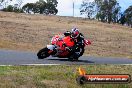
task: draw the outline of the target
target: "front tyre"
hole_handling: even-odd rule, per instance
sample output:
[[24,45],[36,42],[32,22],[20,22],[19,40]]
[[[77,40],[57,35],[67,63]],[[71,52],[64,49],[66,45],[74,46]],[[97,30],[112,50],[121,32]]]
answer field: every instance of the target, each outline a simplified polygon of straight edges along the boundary
[[46,47],[42,49],[37,53],[38,59],[43,59],[50,56],[49,52],[48,54],[49,49]]

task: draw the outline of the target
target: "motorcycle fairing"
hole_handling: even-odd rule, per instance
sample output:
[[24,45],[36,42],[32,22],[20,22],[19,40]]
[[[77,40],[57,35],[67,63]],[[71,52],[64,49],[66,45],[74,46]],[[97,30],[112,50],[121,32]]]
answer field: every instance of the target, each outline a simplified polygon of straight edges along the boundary
[[52,50],[56,47],[53,45],[47,45],[47,47],[48,49],[54,51]]

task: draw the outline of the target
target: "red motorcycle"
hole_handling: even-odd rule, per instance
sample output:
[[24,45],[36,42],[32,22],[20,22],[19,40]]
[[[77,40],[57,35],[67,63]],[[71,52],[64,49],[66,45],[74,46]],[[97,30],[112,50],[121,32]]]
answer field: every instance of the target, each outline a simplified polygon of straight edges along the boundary
[[50,56],[55,57],[64,58],[68,58],[70,60],[79,60],[77,59],[81,56],[82,56],[85,50],[84,48],[87,44],[88,45],[92,43],[88,40],[84,39],[84,43],[83,41],[84,45],[83,43],[82,46],[77,46],[76,49],[78,50],[74,50],[77,52],[73,52],[79,54],[79,57],[78,57],[77,57],[71,53],[70,48],[70,47],[74,47],[75,45],[75,43],[71,37],[69,36],[56,35],[52,38],[51,43],[51,45],[47,45],[46,47],[42,49],[37,53],[38,59],[43,59]]

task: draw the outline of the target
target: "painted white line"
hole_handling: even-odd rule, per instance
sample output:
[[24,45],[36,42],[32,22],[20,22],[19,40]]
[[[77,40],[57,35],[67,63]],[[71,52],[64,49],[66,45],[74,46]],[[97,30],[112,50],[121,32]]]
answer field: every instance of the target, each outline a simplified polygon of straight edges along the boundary
[[22,64],[18,65],[0,65],[1,66],[50,66],[61,65],[59,64]]
[[[22,64],[18,65],[0,65],[1,66],[51,66],[60,65],[62,64]],[[132,64],[112,64],[115,65],[132,65]]]
[[21,64],[23,67],[23,65],[30,66],[50,66],[59,65],[61,64]]
[[132,64],[118,64],[121,65],[132,65]]
[[14,66],[12,65],[0,65],[1,66]]

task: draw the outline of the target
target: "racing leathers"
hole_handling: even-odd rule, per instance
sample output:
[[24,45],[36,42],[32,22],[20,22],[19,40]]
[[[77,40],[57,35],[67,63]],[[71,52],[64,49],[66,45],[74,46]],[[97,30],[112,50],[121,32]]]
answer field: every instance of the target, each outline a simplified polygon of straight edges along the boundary
[[[79,51],[80,53],[80,48],[84,48],[84,37],[82,33],[79,33],[79,36],[77,38],[73,38],[71,37],[71,39],[73,39],[75,43],[76,44],[72,47],[67,47],[70,51],[72,55],[76,58],[79,58],[80,54]],[[71,36],[71,33],[72,32],[68,31],[63,34],[66,36]]]

